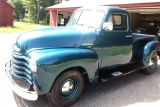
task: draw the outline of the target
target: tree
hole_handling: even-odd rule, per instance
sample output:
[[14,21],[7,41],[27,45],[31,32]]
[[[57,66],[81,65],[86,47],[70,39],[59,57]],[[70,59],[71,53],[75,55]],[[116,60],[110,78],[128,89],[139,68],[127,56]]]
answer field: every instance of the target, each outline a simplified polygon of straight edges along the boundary
[[37,5],[37,12],[36,23],[39,23],[40,15],[40,0],[38,0]]
[[24,20],[27,22],[34,22],[35,23],[36,22],[35,18],[36,20],[36,15],[37,11],[36,13],[37,5],[37,1],[35,0],[24,0],[23,3],[25,6],[25,16]]
[[14,10],[14,19],[18,21],[22,21],[25,15],[25,9],[23,4],[21,0],[8,0],[10,1],[7,1],[13,5],[15,9]]
[[49,12],[45,10],[45,8],[52,5],[57,4],[62,2],[62,0],[8,0],[8,2],[12,4],[15,8],[14,15],[16,20],[23,20],[27,22],[41,23],[39,22],[47,24],[49,21],[49,15],[47,15],[48,13]]
[[49,22],[49,18],[48,11],[45,10],[46,7],[51,6],[55,4],[57,4],[63,1],[59,0],[40,0],[40,14],[39,18],[40,22],[44,24],[48,24]]

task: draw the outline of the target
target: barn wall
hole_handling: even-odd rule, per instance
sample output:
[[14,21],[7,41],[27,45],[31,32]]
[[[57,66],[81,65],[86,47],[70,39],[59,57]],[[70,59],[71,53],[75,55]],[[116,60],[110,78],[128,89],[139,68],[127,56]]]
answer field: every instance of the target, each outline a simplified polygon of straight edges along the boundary
[[160,20],[160,14],[148,14],[147,16],[146,14],[146,19],[156,20]]
[[67,18],[71,16],[72,12],[63,11],[59,11],[59,14],[63,14],[63,18]]
[[3,26],[13,26],[13,20],[14,20],[13,16],[13,12],[14,8],[12,7],[4,1],[2,0],[0,0],[0,27]]
[[147,18],[146,17],[146,16],[135,13],[131,13],[131,28],[133,32],[134,32],[136,25],[138,21],[138,20],[143,19]]
[[131,13],[131,27],[132,31],[134,31],[137,23],[139,21],[137,20],[144,19],[157,20],[159,20],[160,22],[160,14],[141,14],[135,13]]
[[50,10],[50,26],[55,27],[57,26],[57,17],[58,13],[57,10]]
[[72,13],[71,11],[60,11],[57,13],[63,15],[63,18],[62,18],[64,21],[65,22],[61,25],[61,23],[59,22],[61,22],[59,17],[58,22],[58,26],[64,26],[67,24],[70,17]]

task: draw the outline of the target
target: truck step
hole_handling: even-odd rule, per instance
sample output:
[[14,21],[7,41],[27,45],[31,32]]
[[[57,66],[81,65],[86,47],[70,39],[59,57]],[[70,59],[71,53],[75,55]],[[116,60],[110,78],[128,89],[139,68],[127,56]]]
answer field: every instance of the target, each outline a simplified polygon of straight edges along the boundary
[[141,64],[127,64],[129,65],[122,66],[112,70],[106,70],[100,71],[100,75],[99,73],[101,82],[105,82],[109,80],[110,79],[111,79],[122,76],[126,75],[141,69],[146,68]]

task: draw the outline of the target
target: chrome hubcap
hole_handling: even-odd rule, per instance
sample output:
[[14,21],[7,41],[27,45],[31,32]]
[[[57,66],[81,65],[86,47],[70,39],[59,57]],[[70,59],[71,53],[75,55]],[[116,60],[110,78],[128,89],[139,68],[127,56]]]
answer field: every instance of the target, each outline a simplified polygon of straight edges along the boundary
[[152,69],[156,68],[155,67],[155,63],[156,63],[154,58],[151,58],[149,62],[149,67]]
[[74,97],[76,94],[78,90],[78,84],[79,84],[77,80],[75,79],[66,79],[68,80],[64,81],[61,87],[60,91],[60,95],[61,99],[66,100],[68,100]]
[[74,88],[74,81],[72,80],[69,80],[65,81],[65,82],[62,86],[61,91],[62,95],[67,96],[71,94],[73,92]]
[[152,59],[149,61],[149,66],[152,66],[154,63]]

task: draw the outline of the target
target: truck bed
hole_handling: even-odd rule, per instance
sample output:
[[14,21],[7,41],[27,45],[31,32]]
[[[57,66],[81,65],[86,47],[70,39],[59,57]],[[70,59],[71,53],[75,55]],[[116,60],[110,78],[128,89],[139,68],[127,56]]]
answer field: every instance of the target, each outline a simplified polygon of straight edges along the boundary
[[145,40],[143,39],[150,40],[156,40],[157,36],[155,35],[142,34],[136,33],[132,33],[133,40],[135,41],[140,40]]

